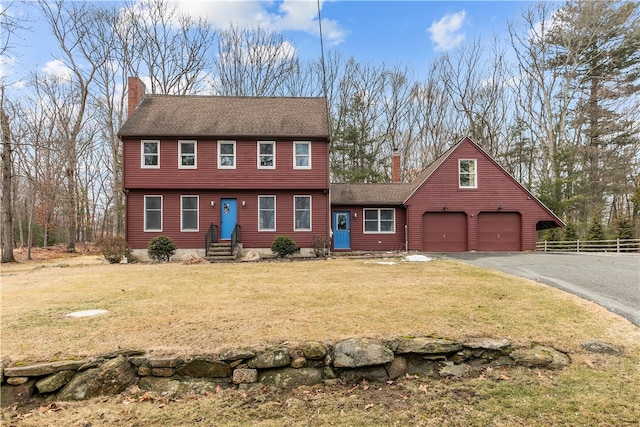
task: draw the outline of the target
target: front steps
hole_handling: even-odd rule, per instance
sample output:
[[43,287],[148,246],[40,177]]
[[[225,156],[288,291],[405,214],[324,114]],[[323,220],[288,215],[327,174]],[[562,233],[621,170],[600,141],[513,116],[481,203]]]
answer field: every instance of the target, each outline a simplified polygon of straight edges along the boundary
[[231,246],[231,242],[214,242],[216,243],[211,243],[207,251],[206,259],[211,262],[224,262],[235,261],[237,258],[237,254],[240,252],[241,246],[237,245],[235,249],[235,253],[232,253]]

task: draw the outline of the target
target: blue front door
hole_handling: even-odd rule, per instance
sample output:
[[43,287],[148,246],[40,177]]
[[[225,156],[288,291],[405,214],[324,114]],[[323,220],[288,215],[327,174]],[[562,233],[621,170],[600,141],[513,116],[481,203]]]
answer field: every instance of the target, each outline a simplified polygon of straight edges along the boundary
[[228,240],[230,239],[237,222],[237,199],[221,199],[221,215],[220,240]]
[[346,211],[342,212],[336,211],[334,214],[334,226],[333,243],[334,249],[350,249],[350,212]]

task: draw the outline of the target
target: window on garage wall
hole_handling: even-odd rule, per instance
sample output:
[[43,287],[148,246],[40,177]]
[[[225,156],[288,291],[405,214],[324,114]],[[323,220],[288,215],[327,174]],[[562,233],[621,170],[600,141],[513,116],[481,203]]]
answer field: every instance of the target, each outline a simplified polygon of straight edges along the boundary
[[477,163],[475,159],[459,159],[459,188],[477,188]]

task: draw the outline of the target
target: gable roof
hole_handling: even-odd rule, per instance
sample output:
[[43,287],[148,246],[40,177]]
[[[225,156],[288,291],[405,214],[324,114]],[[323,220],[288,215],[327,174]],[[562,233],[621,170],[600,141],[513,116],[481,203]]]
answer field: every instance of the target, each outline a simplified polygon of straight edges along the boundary
[[546,211],[551,215],[554,220],[553,222],[543,221],[542,228],[552,228],[558,226],[563,227],[565,224],[561,219],[516,179],[479,145],[468,137],[465,137],[447,151],[418,175],[412,184],[411,191],[403,202],[404,205],[413,195],[418,189],[422,187],[433,174],[463,143],[467,143],[474,147],[499,169],[504,173],[504,175],[514,183],[533,200]]
[[119,136],[140,137],[150,136],[195,137],[210,136],[235,138],[240,137],[324,138],[329,139],[330,131],[326,103],[324,98],[316,97],[237,97],[178,95],[146,95],[119,131]]
[[346,205],[350,204],[361,205],[401,205],[406,198],[411,188],[411,184],[394,183],[372,184],[331,184],[331,203],[337,205]]

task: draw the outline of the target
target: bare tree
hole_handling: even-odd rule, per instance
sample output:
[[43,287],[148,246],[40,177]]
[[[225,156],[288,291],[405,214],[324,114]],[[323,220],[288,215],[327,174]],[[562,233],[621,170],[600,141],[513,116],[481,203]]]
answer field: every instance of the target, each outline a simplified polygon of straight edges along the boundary
[[497,156],[500,151],[500,144],[506,135],[505,124],[509,116],[508,101],[509,88],[506,86],[504,53],[495,39],[491,44],[494,49],[490,52],[486,52],[480,39],[475,41],[454,52],[444,54],[440,66],[444,68],[442,75],[444,79],[446,90],[453,99],[455,105],[466,125],[466,134],[478,142],[493,156]]
[[214,93],[225,96],[273,96],[278,93],[282,93],[286,83],[291,87],[289,78],[299,70],[300,66],[293,47],[281,34],[270,32],[261,27],[249,29],[232,26],[221,32],[219,38],[217,55],[214,60],[215,75],[212,86]]
[[[6,100],[5,95],[5,82],[0,81],[0,137],[2,141],[2,199],[1,203],[2,213],[2,252],[0,262],[11,262],[15,261],[13,251],[15,239],[13,227],[13,151],[10,118],[6,110],[5,104]],[[12,38],[16,31],[23,28],[22,23],[19,19],[11,15],[9,11],[14,3],[10,2],[7,4],[0,4],[0,59],[5,58],[12,49]]]
[[145,74],[149,79],[151,92],[155,94],[171,94],[180,95],[201,93],[205,88],[206,71],[209,67],[208,52],[213,43],[215,33],[204,20],[196,20],[164,0],[144,0],[130,5],[123,10],[117,26],[121,48],[129,50],[124,51],[128,64],[128,70],[131,75]]
[[104,65],[107,58],[99,54],[92,38],[87,36],[100,18],[88,3],[73,3],[67,5],[60,0],[54,3],[40,1],[39,5],[45,20],[49,26],[61,51],[59,59],[69,70],[71,78],[67,79],[68,90],[64,96],[50,99],[56,110],[57,118],[56,122],[66,143],[66,157],[65,174],[67,186],[67,203],[69,219],[68,228],[68,251],[75,251],[75,246],[78,235],[78,207],[77,190],[78,156],[79,144],[84,144],[81,135],[87,119],[87,111],[90,94],[90,86],[98,69]]

